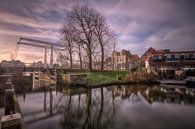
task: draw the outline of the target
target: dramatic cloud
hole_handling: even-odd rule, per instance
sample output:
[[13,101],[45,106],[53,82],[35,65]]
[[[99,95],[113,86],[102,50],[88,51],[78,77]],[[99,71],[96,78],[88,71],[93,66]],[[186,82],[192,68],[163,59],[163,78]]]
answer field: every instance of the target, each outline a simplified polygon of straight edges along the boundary
[[[68,11],[70,11],[72,6],[86,4],[93,7],[103,14],[107,19],[107,21],[111,28],[115,31],[118,36],[117,48],[124,49],[128,49],[134,53],[141,55],[147,48],[152,47],[159,49],[170,49],[175,51],[180,50],[195,50],[195,0],[54,0],[25,0],[15,1],[1,0],[0,3],[0,60],[7,59],[9,58],[11,52],[15,50],[16,43],[21,36],[36,38],[56,42],[59,40],[60,36],[59,32]],[[34,48],[32,49],[23,47],[19,54],[19,59],[30,62],[42,59],[43,50]],[[34,56],[30,58],[27,57],[33,54]]]

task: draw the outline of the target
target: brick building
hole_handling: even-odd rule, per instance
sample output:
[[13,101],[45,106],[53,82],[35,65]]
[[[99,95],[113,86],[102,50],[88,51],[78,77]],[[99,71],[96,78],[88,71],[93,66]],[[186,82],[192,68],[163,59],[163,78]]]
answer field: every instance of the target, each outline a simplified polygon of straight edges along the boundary
[[131,69],[137,67],[139,67],[140,63],[140,59],[138,55],[134,54],[131,54],[131,52],[127,50],[121,50],[123,51],[118,52],[120,51],[113,51],[111,56],[106,59],[105,62],[105,69],[110,70],[126,70]]
[[152,50],[150,47],[147,52],[149,52],[148,53],[142,56],[142,62],[144,61],[145,64],[144,65],[147,70],[149,73],[152,72],[160,74],[162,76],[167,76],[173,78],[179,73],[185,72],[188,71],[192,71],[192,73],[195,69],[195,51],[175,51],[175,52],[168,50]]

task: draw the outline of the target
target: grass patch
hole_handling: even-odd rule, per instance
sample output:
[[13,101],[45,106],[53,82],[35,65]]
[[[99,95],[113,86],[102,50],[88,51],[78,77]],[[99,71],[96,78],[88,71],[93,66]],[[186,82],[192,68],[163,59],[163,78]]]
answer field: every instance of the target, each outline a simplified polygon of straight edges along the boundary
[[70,74],[79,73],[87,73],[89,78],[89,85],[95,85],[99,84],[108,83],[115,81],[117,81],[120,76],[121,80],[127,80],[129,71],[128,70],[118,71],[105,71],[107,70],[102,71],[98,70],[94,70],[90,72],[86,70],[66,70],[66,73],[72,73]]
[[91,85],[95,85],[99,84],[112,82],[118,80],[118,79],[116,78],[121,77],[122,80],[126,80],[128,76],[128,71],[101,71],[103,72],[99,71],[94,71],[96,72],[89,72],[89,84]]

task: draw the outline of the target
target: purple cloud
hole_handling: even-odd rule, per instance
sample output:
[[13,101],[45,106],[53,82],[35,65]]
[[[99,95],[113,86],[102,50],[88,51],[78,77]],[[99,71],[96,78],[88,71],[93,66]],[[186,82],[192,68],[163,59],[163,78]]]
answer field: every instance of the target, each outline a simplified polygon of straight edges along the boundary
[[[174,50],[195,50],[195,12],[195,1],[191,0],[93,0],[95,1],[87,0],[59,0],[55,1],[51,0],[30,0],[32,1],[21,0],[16,2],[4,0],[0,0],[0,48],[1,60],[5,57],[7,58],[15,48],[16,43],[20,36],[32,37],[52,41],[58,41],[60,36],[59,31],[66,16],[66,13],[71,10],[71,7],[77,4],[87,4],[93,7],[103,14],[107,19],[107,21],[111,28],[115,31],[118,36],[118,40],[117,47],[121,49],[128,49],[134,53],[141,55],[149,47],[160,49],[168,48]],[[37,50],[37,55],[31,60],[26,61],[31,62],[37,58],[41,51]]]

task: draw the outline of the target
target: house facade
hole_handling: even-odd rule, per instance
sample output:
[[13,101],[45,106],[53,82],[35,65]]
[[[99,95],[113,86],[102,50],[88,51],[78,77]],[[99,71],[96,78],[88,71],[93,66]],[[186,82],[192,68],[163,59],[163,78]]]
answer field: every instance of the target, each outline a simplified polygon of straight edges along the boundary
[[174,52],[169,50],[156,50],[149,54],[145,60],[145,67],[149,73],[152,72],[158,74],[162,76],[165,76],[173,78],[178,74],[182,74],[182,72],[190,71],[194,71],[195,69],[195,51],[178,51]]
[[140,64],[140,60],[139,56],[135,54],[131,54],[131,52],[127,50],[123,50],[121,51],[113,51],[111,56],[109,57],[105,60],[105,64],[104,66],[106,70],[126,70],[131,69],[137,67],[139,67]]

